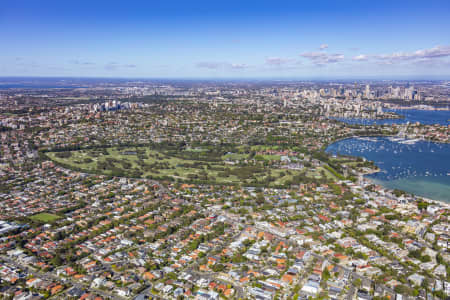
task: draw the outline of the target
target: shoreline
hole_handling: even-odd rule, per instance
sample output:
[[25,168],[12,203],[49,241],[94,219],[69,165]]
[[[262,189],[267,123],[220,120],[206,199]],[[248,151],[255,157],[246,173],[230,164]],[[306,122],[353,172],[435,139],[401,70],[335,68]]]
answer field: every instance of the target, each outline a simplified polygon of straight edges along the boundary
[[[443,200],[439,200],[428,198],[424,196],[418,195],[410,192],[404,191],[406,193],[413,196],[422,198],[424,201],[436,204],[437,205],[443,206],[446,208],[450,209],[450,203]],[[365,180],[366,180],[377,186],[381,187],[381,188],[390,192],[393,193],[394,190],[390,188],[386,187],[378,182],[377,181],[376,179],[366,177],[363,175]]]
[[[358,176],[362,175],[364,179],[374,184],[391,193],[393,193],[394,189],[385,186],[379,182],[375,179],[365,176],[367,175],[374,174],[382,171],[374,162],[374,164],[377,168],[377,170],[366,172],[358,172]],[[421,197],[424,201],[431,202],[436,204],[443,205],[447,208],[450,208],[450,203],[443,200],[432,199],[425,196],[419,195],[415,193],[403,190],[404,189],[399,189],[406,193],[415,197]],[[358,136],[354,136],[337,139],[333,142],[329,144],[325,147],[325,152],[328,147],[333,144],[343,141],[351,139],[357,139],[362,137],[387,138],[395,135],[370,135]],[[341,154],[340,156],[344,156],[356,158],[364,156],[344,155]],[[434,143],[449,144],[445,143],[432,141]],[[426,141],[428,140],[422,139],[420,141]]]
[[386,109],[397,110],[412,110],[429,111],[450,111],[450,108],[444,107],[434,107],[430,106],[426,108],[421,107],[417,107],[399,106],[401,107],[388,108]]

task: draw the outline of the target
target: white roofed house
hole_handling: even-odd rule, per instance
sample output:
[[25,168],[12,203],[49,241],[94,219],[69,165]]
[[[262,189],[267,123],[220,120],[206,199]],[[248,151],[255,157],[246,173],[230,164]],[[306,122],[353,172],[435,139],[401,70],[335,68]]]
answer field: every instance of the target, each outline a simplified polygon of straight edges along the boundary
[[417,286],[421,286],[422,283],[425,277],[416,273],[411,275],[408,278],[408,280]]
[[446,277],[447,275],[446,271],[446,267],[445,266],[441,264],[442,265],[439,265],[435,268],[433,273],[437,276],[439,276]]
[[117,294],[122,297],[128,297],[130,294],[130,290],[127,288],[118,288],[116,291]]

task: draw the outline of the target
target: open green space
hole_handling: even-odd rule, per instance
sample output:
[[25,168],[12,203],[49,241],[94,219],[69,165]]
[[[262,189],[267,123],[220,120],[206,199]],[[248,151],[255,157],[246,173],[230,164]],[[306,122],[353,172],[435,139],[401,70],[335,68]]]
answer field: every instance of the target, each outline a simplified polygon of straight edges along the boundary
[[44,222],[44,223],[48,222],[52,222],[57,220],[61,217],[60,216],[48,213],[40,213],[35,215],[34,215],[30,217],[29,218],[35,221]]
[[315,179],[325,178],[330,180],[333,176],[328,172],[323,172],[322,168],[307,174],[303,171],[285,169],[279,155],[257,155],[243,152],[237,148],[222,148],[214,146],[193,147],[189,148],[158,145],[156,146],[130,146],[104,147],[68,151],[46,152],[47,156],[55,162],[68,168],[85,172],[115,176],[146,178],[160,180],[177,180],[183,182],[208,183],[215,184],[233,184],[275,186],[289,185],[299,183],[307,177]]

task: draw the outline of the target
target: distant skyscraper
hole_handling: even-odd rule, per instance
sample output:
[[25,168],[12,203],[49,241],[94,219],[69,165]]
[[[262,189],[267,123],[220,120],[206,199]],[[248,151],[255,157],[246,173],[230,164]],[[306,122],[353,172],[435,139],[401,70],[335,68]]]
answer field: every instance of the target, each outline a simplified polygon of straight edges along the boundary
[[365,88],[365,96],[366,98],[370,98],[370,86],[368,83]]
[[405,89],[405,99],[412,100],[414,99],[414,95],[415,93],[414,88],[415,87],[411,86]]

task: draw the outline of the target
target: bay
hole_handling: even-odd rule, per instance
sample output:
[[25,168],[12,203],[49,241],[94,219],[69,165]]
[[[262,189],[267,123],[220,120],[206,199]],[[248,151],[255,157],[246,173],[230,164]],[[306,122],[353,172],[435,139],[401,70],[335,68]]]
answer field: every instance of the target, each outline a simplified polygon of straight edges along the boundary
[[380,168],[380,172],[368,175],[367,177],[384,186],[391,189],[399,189],[417,195],[436,200],[450,202],[450,144],[438,143],[425,141],[409,142],[402,140],[393,139],[388,137],[372,137],[368,138],[351,138],[335,142],[327,147],[326,151],[331,154],[356,156],[363,157],[374,162]]
[[431,125],[437,124],[442,125],[450,125],[450,111],[442,110],[428,110],[406,109],[391,109],[386,111],[394,112],[403,117],[404,118],[398,119],[370,119],[348,118],[332,118],[344,122],[348,124],[369,125],[382,125],[397,124],[414,123],[418,122],[422,124]]

